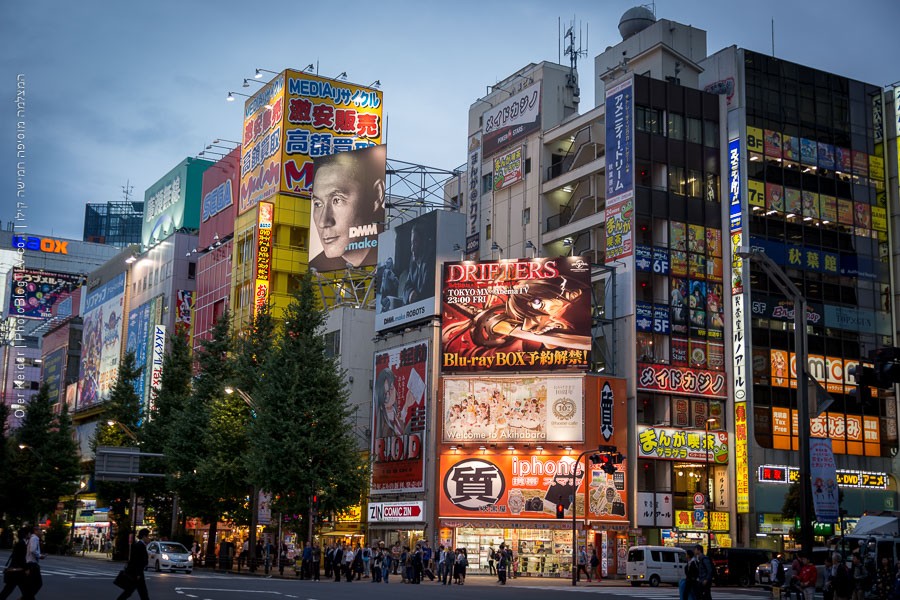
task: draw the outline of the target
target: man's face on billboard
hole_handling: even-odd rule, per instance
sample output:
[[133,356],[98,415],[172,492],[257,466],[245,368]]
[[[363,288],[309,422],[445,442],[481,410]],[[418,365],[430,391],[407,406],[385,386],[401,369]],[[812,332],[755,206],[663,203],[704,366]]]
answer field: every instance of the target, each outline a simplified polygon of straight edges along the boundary
[[312,200],[313,220],[319,234],[325,256],[329,258],[335,258],[344,255],[348,245],[351,241],[350,228],[369,224],[373,222],[375,210],[381,202],[375,184],[360,181],[357,173],[349,164],[341,162],[324,165],[316,171],[313,185]]

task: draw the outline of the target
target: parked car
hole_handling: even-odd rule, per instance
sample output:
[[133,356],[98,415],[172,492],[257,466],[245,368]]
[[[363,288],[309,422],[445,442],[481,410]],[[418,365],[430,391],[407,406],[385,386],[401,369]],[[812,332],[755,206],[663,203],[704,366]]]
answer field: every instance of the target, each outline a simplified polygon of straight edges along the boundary
[[733,547],[729,548],[712,548],[709,553],[715,569],[714,583],[719,586],[728,585],[738,585],[742,587],[750,587],[756,583],[759,563],[768,563],[772,557],[772,551],[760,548],[750,548]]
[[687,561],[685,549],[661,546],[636,546],[629,549],[627,557],[626,570],[626,579],[631,582],[632,587],[647,583],[652,587],[656,587],[661,583],[670,583],[676,585],[684,576],[684,568]]
[[[825,559],[831,552],[828,548],[820,547],[812,549],[812,557],[811,562],[816,566],[817,572],[817,590],[822,590],[824,583],[824,565]],[[761,585],[766,585],[770,586],[772,582],[771,565],[771,556],[769,561],[759,565],[756,570],[756,581]],[[785,581],[788,582],[790,578],[791,565],[797,553],[792,552],[785,552],[782,561],[782,565],[785,572]]]
[[182,570],[191,575],[193,568],[193,558],[191,554],[184,546],[179,543],[164,541],[152,541],[148,546],[148,566],[153,568],[158,572],[162,570],[167,570],[171,572],[178,570]]

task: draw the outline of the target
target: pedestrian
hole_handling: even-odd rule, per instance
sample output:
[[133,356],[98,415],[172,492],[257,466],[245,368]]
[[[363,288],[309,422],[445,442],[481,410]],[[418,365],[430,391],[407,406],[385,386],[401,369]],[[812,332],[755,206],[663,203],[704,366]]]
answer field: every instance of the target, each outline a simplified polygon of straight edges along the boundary
[[893,568],[890,558],[883,556],[877,575],[877,580],[878,596],[879,600],[891,600],[893,590],[894,576]]
[[400,555],[400,561],[401,565],[399,571],[400,569],[401,583],[408,583],[409,574],[408,569],[410,558],[407,546],[403,546]]
[[401,546],[398,540],[391,548],[393,574],[397,574],[400,567],[401,551]]
[[698,568],[698,573],[697,582],[694,591],[696,600],[711,600],[711,589],[714,572],[714,568],[711,559],[704,554],[702,545],[696,544],[694,548],[695,558]]
[[693,550],[690,549],[686,550],[686,561],[684,569],[684,578],[679,581],[679,596],[680,600],[696,600],[694,591],[699,573],[699,568],[694,558],[694,554]]
[[842,556],[839,552],[834,552],[832,556],[832,560],[834,564],[834,574],[832,578],[832,585],[834,592],[834,600],[850,600],[853,593],[854,584],[850,569],[847,566]]
[[828,554],[825,559],[824,563],[823,578],[823,600],[834,600],[834,591],[833,584],[834,570],[835,566],[831,554]]
[[492,575],[497,575],[499,576],[496,572],[495,566],[495,562],[497,557],[497,554],[493,546],[489,546],[488,558],[489,574]]
[[279,556],[279,572],[280,576],[284,576],[284,570],[288,563],[289,562],[287,545],[282,542],[280,545]]
[[854,583],[852,595],[852,600],[864,600],[868,584],[869,575],[861,560],[860,556],[858,552],[854,552],[852,559],[852,563],[851,576]]
[[372,548],[372,567],[371,574],[373,583],[380,583],[381,579],[383,558],[383,549],[376,546]]
[[362,575],[363,578],[368,578],[369,576],[370,565],[371,557],[371,549],[367,546],[362,549],[363,574]]
[[340,581],[342,565],[343,565],[343,546],[339,544],[335,544],[332,554],[332,559],[331,564],[335,583]]
[[586,550],[582,545],[577,558],[577,564],[576,581],[580,581],[581,572],[583,572],[587,578],[588,582],[591,582],[591,576],[588,567],[588,558]]
[[815,566],[810,562],[809,555],[803,553],[800,558],[801,562],[801,568],[798,577],[799,587],[803,594],[804,600],[814,600],[816,585],[818,574]]
[[321,549],[317,542],[314,542],[312,548],[312,564],[311,562],[312,577],[314,581],[320,581],[320,573],[321,553]]
[[773,600],[780,600],[783,589],[786,583],[786,576],[782,554],[775,553],[770,563],[770,581]]
[[118,600],[127,600],[136,590],[141,600],[149,600],[144,572],[148,564],[148,558],[147,545],[149,541],[149,529],[143,528],[138,533],[138,539],[132,544],[129,559],[123,571],[130,577],[130,585],[123,589],[122,593],[118,596]]
[[330,544],[325,548],[324,557],[324,574],[326,578],[332,577],[331,564],[332,566],[332,558],[334,550],[333,546]]
[[464,585],[466,577],[466,570],[468,565],[467,552],[465,548],[457,548],[456,565],[458,572],[458,579],[457,583],[460,585]]
[[301,556],[301,566],[300,579],[311,579],[312,549],[310,542],[306,541]]
[[345,577],[347,582],[352,582],[354,575],[354,563],[356,556],[355,552],[353,550],[352,545],[346,544],[344,549],[343,560],[343,568]]
[[358,542],[357,544],[356,551],[355,551],[352,565],[354,573],[356,580],[361,580],[362,576],[364,572],[364,565],[363,554],[364,550]]
[[507,572],[510,565],[509,562],[509,558],[504,543],[501,543],[497,554],[497,565],[496,569],[498,580],[501,585],[505,585],[507,580]]
[[387,584],[389,581],[389,577],[392,571],[394,561],[392,552],[390,552],[386,549],[382,547],[382,581]]
[[36,596],[39,591],[42,587],[42,576],[39,561],[45,557],[41,552],[41,531],[40,526],[36,525],[32,528],[32,533],[27,542],[26,555],[26,565],[29,583],[28,584],[32,596]]
[[599,558],[597,554],[596,548],[593,548],[591,553],[590,564],[591,568],[591,572],[599,582],[601,580],[600,567],[600,563]]
[[21,527],[18,532],[18,539],[13,548],[4,571],[4,586],[0,594],[0,600],[6,600],[17,586],[22,593],[22,600],[28,600],[34,597],[31,592],[28,584],[30,582],[27,571],[26,555],[27,551],[27,541],[31,533],[28,527]]

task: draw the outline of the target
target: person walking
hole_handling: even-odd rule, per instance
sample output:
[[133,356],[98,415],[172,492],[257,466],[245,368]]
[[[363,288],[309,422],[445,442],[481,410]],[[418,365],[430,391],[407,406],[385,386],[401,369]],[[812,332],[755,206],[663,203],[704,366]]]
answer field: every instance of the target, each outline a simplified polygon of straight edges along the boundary
[[300,580],[311,579],[312,548],[312,547],[309,541],[306,541],[301,556],[301,565]]
[[801,557],[801,568],[798,577],[799,586],[803,594],[804,600],[814,600],[818,574],[815,565],[811,564],[808,554],[803,554]]
[[353,567],[356,555],[351,545],[347,544],[344,549],[343,560],[343,566],[345,577],[347,582],[352,582],[354,575],[354,567]]
[[378,584],[381,580],[383,557],[383,549],[377,546],[373,546],[372,551],[372,560],[371,581]]
[[584,573],[587,578],[588,582],[591,582],[591,577],[590,573],[588,569],[588,558],[586,550],[584,546],[582,546],[578,554],[577,562],[577,566],[576,581],[580,581],[580,577],[582,572]]
[[341,570],[343,562],[343,548],[341,544],[335,544],[331,556],[331,567],[335,582],[340,582]]
[[369,575],[371,556],[371,551],[367,544],[367,546],[362,548],[362,552],[361,556],[363,564],[363,570],[362,577],[368,579]]
[[498,580],[501,585],[505,585],[507,581],[507,576],[510,565],[509,555],[505,547],[505,543],[501,543],[497,555],[497,565],[496,569]]
[[30,590],[26,559],[27,547],[27,542],[31,533],[28,527],[21,527],[18,532],[18,539],[13,548],[4,573],[4,586],[0,594],[0,600],[6,600],[13,591],[18,587],[22,593],[21,599],[28,600],[34,598]]
[[399,540],[391,547],[392,565],[393,573],[394,575],[398,574],[398,568],[400,568],[401,550],[401,546]]
[[694,590],[699,572],[699,569],[695,560],[693,550],[687,548],[686,555],[687,561],[684,568],[684,578],[679,581],[679,596],[680,600],[695,600]]
[[489,574],[492,575],[497,575],[495,567],[495,563],[497,556],[496,552],[493,547],[494,546],[489,546],[488,558]]
[[590,560],[591,572],[598,582],[602,580],[600,565],[600,561],[597,552],[596,548],[593,547]]
[[852,557],[852,567],[851,574],[854,584],[852,595],[852,600],[864,600],[868,585],[869,575],[867,570],[862,562],[858,553],[854,553]]
[[694,548],[695,558],[698,568],[698,576],[696,585],[694,591],[696,600],[711,600],[711,591],[712,581],[714,574],[714,568],[711,559],[703,553],[703,545],[697,544]]
[[456,565],[458,572],[458,579],[457,583],[460,585],[464,585],[466,577],[466,570],[468,565],[467,552],[466,548],[462,547],[457,550]]
[[382,576],[381,578],[384,583],[389,583],[389,577],[392,571],[394,561],[392,552],[388,551],[386,548],[382,548]]
[[41,552],[41,531],[40,526],[36,525],[32,528],[32,533],[27,542],[26,555],[26,568],[28,575],[28,586],[32,596],[36,596],[39,591],[42,587],[42,576],[39,561],[45,557]]
[[129,586],[123,589],[117,600],[127,600],[136,590],[141,600],[149,600],[144,572],[148,564],[148,558],[147,545],[149,541],[149,529],[143,528],[138,533],[138,539],[132,544],[129,559],[123,571],[130,577],[131,581]]
[[842,556],[839,552],[833,552],[832,559],[834,566],[834,573],[831,581],[834,594],[833,600],[850,600],[853,593],[854,584],[850,569],[847,566]]
[[314,542],[312,548],[312,563],[311,561],[312,579],[315,581],[320,581],[321,549],[317,542]]

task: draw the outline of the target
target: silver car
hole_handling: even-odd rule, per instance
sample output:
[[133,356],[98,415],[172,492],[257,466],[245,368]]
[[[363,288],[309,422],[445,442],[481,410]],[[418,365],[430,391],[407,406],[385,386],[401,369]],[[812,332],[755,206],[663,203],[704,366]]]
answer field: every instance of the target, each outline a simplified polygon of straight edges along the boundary
[[190,552],[182,545],[176,542],[160,541],[153,541],[148,546],[148,566],[158,572],[163,570],[167,570],[171,572],[178,570],[182,570],[191,575],[193,568],[193,558]]

